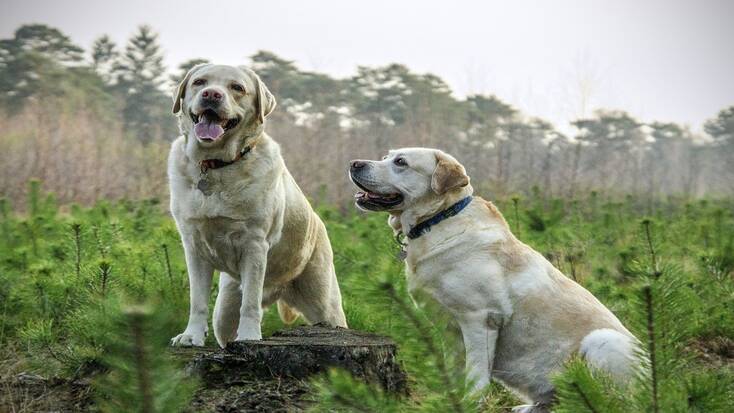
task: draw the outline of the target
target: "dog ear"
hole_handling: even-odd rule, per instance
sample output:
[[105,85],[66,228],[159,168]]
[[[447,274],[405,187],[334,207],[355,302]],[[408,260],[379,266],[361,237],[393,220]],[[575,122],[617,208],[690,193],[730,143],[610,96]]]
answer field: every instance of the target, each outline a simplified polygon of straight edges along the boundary
[[275,108],[277,104],[275,98],[257,74],[251,71],[254,77],[256,90],[256,111],[260,124],[264,123],[265,117],[269,115]]
[[464,168],[458,161],[442,152],[437,152],[436,155],[437,164],[432,176],[431,187],[433,191],[440,195],[454,189],[469,185],[469,178],[466,173]]
[[193,73],[197,70],[205,66],[210,65],[207,63],[202,63],[194,66],[188,71],[182,80],[179,84],[176,92],[174,95],[174,102],[172,110],[173,114],[177,114],[181,109],[182,104],[182,100],[185,94],[187,85]]

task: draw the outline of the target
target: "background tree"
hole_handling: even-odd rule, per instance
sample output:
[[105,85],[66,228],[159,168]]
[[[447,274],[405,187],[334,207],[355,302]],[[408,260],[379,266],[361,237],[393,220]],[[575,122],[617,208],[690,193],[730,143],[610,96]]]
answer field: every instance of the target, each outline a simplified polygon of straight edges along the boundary
[[720,166],[719,175],[724,178],[723,187],[728,190],[734,189],[734,105],[720,111],[716,117],[707,121],[704,125],[704,130],[712,137],[717,148],[716,152],[719,162],[716,164]]
[[13,111],[20,109],[20,104],[28,98],[37,94],[52,95],[59,95],[63,93],[64,79],[68,73],[63,68],[81,65],[83,50],[71,42],[69,38],[58,30],[45,25],[35,24],[22,26],[14,32],[14,38],[0,40],[0,100],[3,106]]
[[108,35],[103,35],[96,39],[93,43],[91,52],[92,66],[94,70],[102,79],[108,86],[114,82],[114,73],[115,67],[119,58],[119,54],[115,44]]
[[[148,26],[143,25],[139,27],[137,32],[130,38],[116,68],[118,88],[124,99],[123,117],[126,128],[140,140],[146,142],[168,135],[173,136],[175,133],[173,128],[174,122],[168,113],[169,97],[163,92],[165,83],[165,68],[163,64],[163,54],[158,43],[158,35]],[[164,123],[162,119],[171,120]]]
[[719,143],[734,143],[734,105],[727,108],[722,110],[721,110],[715,118],[707,121],[704,125],[704,130]]
[[[454,96],[448,85],[436,75],[416,73],[404,65],[394,64],[378,67],[359,67],[353,76],[342,78],[300,69],[294,62],[267,51],[257,51],[248,62],[275,95],[279,104],[266,128],[279,139],[289,166],[307,194],[346,205],[353,187],[346,178],[334,181],[333,165],[344,165],[354,157],[380,157],[387,149],[404,146],[432,146],[449,151],[464,163],[480,194],[531,193],[536,186],[542,194],[564,194],[573,197],[581,190],[594,189],[612,196],[623,193],[643,194],[650,209],[660,197],[670,195],[699,196],[708,193],[732,193],[734,189],[733,107],[727,108],[705,124],[706,137],[673,122],[643,121],[621,110],[601,110],[571,122],[577,131],[567,138],[545,120],[528,117],[494,95]],[[121,51],[107,35],[97,38],[88,52],[87,63],[82,58],[83,50],[57,29],[42,25],[21,26],[10,38],[0,40],[0,112],[4,153],[0,153],[0,168],[12,182],[3,194],[13,197],[25,191],[27,178],[37,177],[68,200],[127,194],[135,181],[152,180],[141,193],[162,194],[166,182],[153,166],[165,162],[166,142],[177,135],[175,120],[170,114],[171,88],[189,68],[205,59],[189,59],[167,73],[157,36],[150,27],[140,26]],[[97,160],[110,157],[110,139],[127,148],[118,166],[100,171]],[[159,153],[136,145],[158,141]],[[73,152],[86,151],[83,157]]]
[[14,41],[21,50],[26,51],[32,51],[62,65],[71,66],[82,64],[83,54],[83,49],[71,42],[70,38],[58,30],[49,26],[41,24],[23,25],[16,31]]

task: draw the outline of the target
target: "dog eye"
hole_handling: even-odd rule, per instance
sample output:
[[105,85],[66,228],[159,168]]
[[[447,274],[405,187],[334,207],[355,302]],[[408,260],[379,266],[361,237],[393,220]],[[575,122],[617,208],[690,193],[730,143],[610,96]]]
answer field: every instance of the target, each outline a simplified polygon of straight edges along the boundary
[[234,83],[230,85],[230,87],[231,89],[236,91],[239,92],[245,92],[245,90],[243,86],[239,84],[235,83]]
[[403,157],[399,157],[394,160],[394,164],[400,166],[407,166],[407,163]]
[[192,83],[192,85],[199,86],[206,84],[206,80],[202,78],[197,78],[199,79],[195,79]]

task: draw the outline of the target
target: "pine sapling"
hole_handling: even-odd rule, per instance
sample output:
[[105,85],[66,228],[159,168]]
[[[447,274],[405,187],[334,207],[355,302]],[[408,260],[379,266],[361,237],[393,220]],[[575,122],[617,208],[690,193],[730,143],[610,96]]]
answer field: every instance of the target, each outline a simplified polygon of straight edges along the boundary
[[520,235],[520,226],[519,209],[519,205],[520,197],[516,195],[511,198],[511,199],[513,203],[514,217],[515,223],[515,235],[518,236]]
[[398,308],[408,319],[412,323],[416,330],[420,335],[429,352],[435,359],[439,371],[439,375],[445,390],[448,394],[448,398],[454,412],[461,413],[465,411],[460,399],[456,393],[458,387],[454,381],[449,371],[443,352],[439,350],[435,343],[433,337],[427,332],[431,329],[423,323],[420,318],[415,309],[399,297],[392,284],[384,283],[382,287],[388,295],[396,304]]
[[102,259],[106,259],[109,251],[110,247],[109,243],[104,241],[103,236],[107,234],[101,233],[101,229],[99,225],[92,225],[92,233],[99,255]]
[[169,315],[161,313],[154,313],[149,306],[130,306],[121,310],[111,311],[109,316],[113,318],[109,347],[102,360],[109,371],[94,383],[100,408],[104,412],[134,411],[148,413],[179,412],[185,409],[195,388],[193,382],[186,377],[183,371],[166,350],[167,335],[159,326],[165,323]]
[[582,358],[574,357],[566,363],[565,370],[553,377],[553,381],[559,401],[553,408],[553,412],[562,413],[621,413],[625,410],[622,401],[614,387],[614,383],[604,372],[588,366]]
[[689,287],[682,281],[680,269],[676,266],[661,264],[654,246],[651,221],[645,218],[641,223],[644,231],[644,242],[648,245],[649,265],[636,263],[632,271],[644,281],[633,301],[635,312],[632,319],[636,322],[632,324],[637,337],[643,342],[644,351],[640,356],[646,371],[638,377],[633,395],[637,402],[639,409],[656,413],[678,409],[681,402],[685,400],[685,370],[689,365],[689,358],[684,349],[689,329],[694,323],[691,318],[697,301]]
[[642,220],[642,224],[644,229],[647,243],[651,259],[652,269],[656,277],[659,276],[657,261],[656,254],[653,244],[652,237],[650,229],[651,220],[647,218]]
[[76,278],[80,280],[81,270],[81,224],[77,223],[72,224],[72,229],[74,238],[75,254],[75,270]]
[[163,251],[164,261],[165,266],[166,270],[169,280],[170,284],[173,286],[174,284],[171,266],[170,261],[169,253],[167,244],[163,243],[161,246]]
[[41,182],[36,179],[31,179],[29,182],[29,187],[27,199],[28,199],[28,210],[31,217],[37,216],[40,212],[40,202]]
[[143,328],[145,313],[139,309],[134,308],[127,311],[128,321],[133,342],[133,348],[135,367],[137,374],[137,385],[141,400],[140,412],[145,413],[154,413],[153,396],[151,392],[152,386],[148,362],[147,350],[144,335]]
[[648,350],[648,354],[650,363],[650,378],[652,405],[651,406],[654,413],[659,413],[658,394],[658,388],[657,357],[656,344],[655,325],[653,299],[650,285],[643,286],[643,294],[646,310]]
[[111,273],[111,264],[105,260],[101,260],[98,265],[100,282],[100,285],[102,296],[106,295],[108,285]]

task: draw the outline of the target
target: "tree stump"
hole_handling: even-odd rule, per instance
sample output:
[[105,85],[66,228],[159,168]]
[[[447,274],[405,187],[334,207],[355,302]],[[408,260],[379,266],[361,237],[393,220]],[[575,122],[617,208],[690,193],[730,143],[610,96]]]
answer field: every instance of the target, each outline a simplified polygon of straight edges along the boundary
[[[389,338],[349,329],[318,326],[303,326],[277,332],[261,341],[249,341],[232,343],[224,350],[218,348],[172,348],[171,353],[184,364],[189,373],[200,377],[200,386],[186,411],[200,413],[245,412],[291,413],[307,410],[312,403],[308,378],[332,368],[340,368],[363,380],[380,385],[385,391],[400,394],[408,394],[406,375],[396,359],[396,344]],[[0,412],[4,404],[21,404],[30,396],[34,411],[80,412],[97,411],[90,384],[91,376],[74,380],[52,379],[24,373],[16,376],[5,377],[0,374],[0,388],[8,390],[0,393]]]
[[186,357],[188,372],[201,377],[201,385],[205,387],[197,393],[192,407],[197,411],[299,411],[307,407],[307,394],[309,390],[306,379],[334,368],[340,368],[367,382],[380,385],[385,391],[398,394],[408,394],[406,375],[396,359],[396,345],[390,338],[354,330],[317,325],[298,327],[279,331],[261,341],[246,341],[231,343],[224,349],[175,349],[175,354]]

